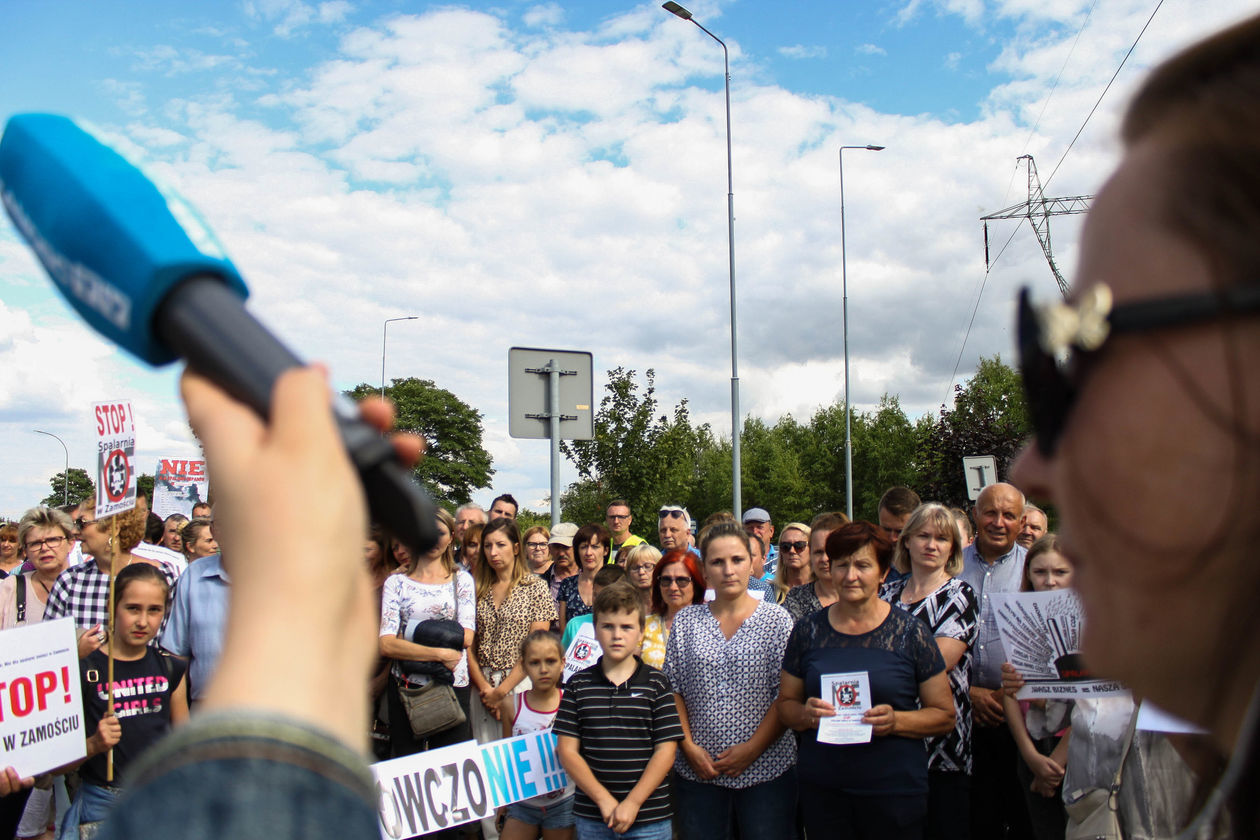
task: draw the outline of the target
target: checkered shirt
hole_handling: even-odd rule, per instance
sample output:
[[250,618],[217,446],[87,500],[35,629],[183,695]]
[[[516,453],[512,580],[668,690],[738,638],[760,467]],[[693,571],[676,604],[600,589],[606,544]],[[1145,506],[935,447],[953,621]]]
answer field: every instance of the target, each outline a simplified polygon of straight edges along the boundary
[[[59,575],[50,591],[44,613],[44,620],[53,620],[71,616],[78,628],[87,629],[99,624],[103,627],[108,626],[108,595],[110,576],[102,571],[96,561],[85,557],[85,562],[68,568]],[[164,563],[161,568],[172,587],[176,576]]]

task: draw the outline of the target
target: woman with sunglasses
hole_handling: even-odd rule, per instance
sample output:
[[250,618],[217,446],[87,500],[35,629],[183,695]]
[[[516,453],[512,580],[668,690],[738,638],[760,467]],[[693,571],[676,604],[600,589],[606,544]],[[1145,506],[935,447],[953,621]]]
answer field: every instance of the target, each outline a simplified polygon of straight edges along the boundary
[[652,572],[652,605],[645,624],[641,658],[646,663],[658,668],[663,666],[667,644],[676,614],[686,606],[703,603],[706,586],[695,554],[686,549],[675,549],[665,553]]
[[[1087,614],[1082,654],[1096,672],[1121,680],[1136,694],[1209,731],[1215,756],[1229,763],[1202,819],[1208,826],[1221,799],[1229,804],[1236,837],[1260,837],[1260,637],[1254,631],[1260,569],[1255,557],[1255,490],[1260,478],[1260,232],[1260,17],[1252,17],[1181,53],[1157,68],[1139,89],[1121,125],[1124,159],[1094,200],[1083,231],[1079,264],[1069,303],[1036,311],[1020,297],[1020,361],[1037,440],[1020,456],[1011,478],[1032,496],[1055,504],[1062,552],[1076,567],[1075,583]],[[1178,512],[1151,528],[1152,516],[1172,499]],[[1057,363],[1069,350],[1074,357],[1066,366]]]
[[808,554],[812,581],[791,588],[781,604],[796,620],[833,604],[837,598],[837,592],[832,582],[830,566],[825,547],[828,536],[836,529],[848,523],[848,519],[843,513],[827,513],[814,517],[809,534]]
[[798,522],[792,522],[785,526],[780,534],[778,560],[772,581],[775,603],[782,605],[789,591],[796,586],[803,586],[813,581],[813,573],[810,563],[809,545],[811,530],[809,526]]

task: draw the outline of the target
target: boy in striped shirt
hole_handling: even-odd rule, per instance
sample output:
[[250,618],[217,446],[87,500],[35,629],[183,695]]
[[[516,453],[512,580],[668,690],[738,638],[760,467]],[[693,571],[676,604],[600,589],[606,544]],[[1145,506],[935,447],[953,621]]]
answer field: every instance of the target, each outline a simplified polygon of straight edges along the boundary
[[574,806],[578,840],[669,840],[671,833],[671,810],[665,780],[674,760],[677,744],[683,737],[670,683],[662,672],[642,662],[635,654],[642,642],[645,617],[637,591],[627,583],[617,582],[600,591],[593,606],[595,633],[604,653],[596,664],[574,675],[567,684],[554,725],[560,759],[570,779],[578,785]]

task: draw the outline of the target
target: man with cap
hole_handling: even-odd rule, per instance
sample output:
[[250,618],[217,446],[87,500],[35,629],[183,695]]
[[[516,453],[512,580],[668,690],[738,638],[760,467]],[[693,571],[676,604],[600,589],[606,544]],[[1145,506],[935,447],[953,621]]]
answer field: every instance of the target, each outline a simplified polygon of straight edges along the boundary
[[742,522],[744,530],[749,534],[757,537],[763,549],[762,557],[753,557],[753,576],[767,580],[773,579],[779,553],[773,542],[774,527],[769,514],[764,508],[754,507],[744,512]]
[[551,576],[548,582],[553,600],[557,599],[560,582],[578,572],[573,551],[573,541],[579,528],[575,523],[561,522],[551,532],[549,547],[552,563],[550,570]]

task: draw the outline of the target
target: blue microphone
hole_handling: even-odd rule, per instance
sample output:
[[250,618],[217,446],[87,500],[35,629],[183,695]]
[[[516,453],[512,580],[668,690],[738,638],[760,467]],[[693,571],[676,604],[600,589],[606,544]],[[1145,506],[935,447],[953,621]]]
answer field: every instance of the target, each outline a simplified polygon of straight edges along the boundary
[[[143,361],[156,367],[184,357],[191,367],[266,418],[270,416],[271,390],[279,374],[303,363],[243,307],[248,288],[214,236],[190,205],[171,190],[162,190],[137,167],[78,123],[59,115],[23,114],[10,117],[0,141],[0,200],[22,236],[26,239],[62,294],[93,328]],[[372,517],[415,551],[423,552],[436,543],[435,509],[431,500],[397,458],[390,443],[360,419],[349,400],[336,399],[333,408],[345,447],[362,480]]]

